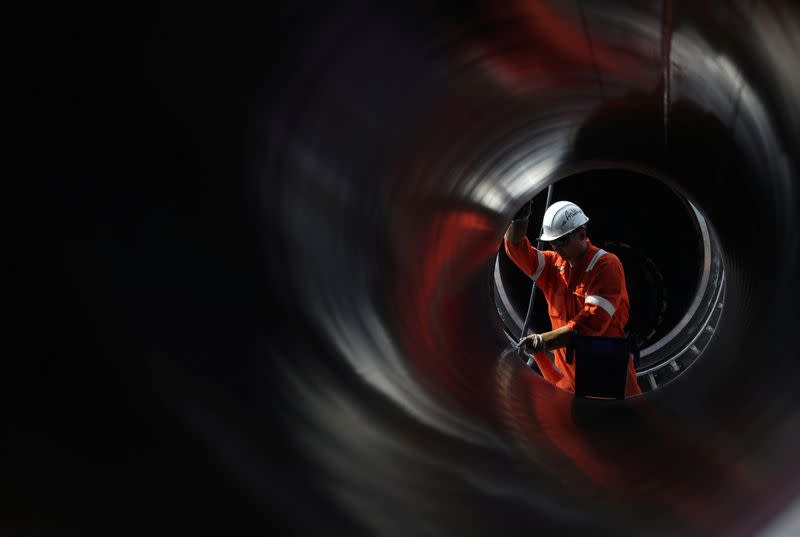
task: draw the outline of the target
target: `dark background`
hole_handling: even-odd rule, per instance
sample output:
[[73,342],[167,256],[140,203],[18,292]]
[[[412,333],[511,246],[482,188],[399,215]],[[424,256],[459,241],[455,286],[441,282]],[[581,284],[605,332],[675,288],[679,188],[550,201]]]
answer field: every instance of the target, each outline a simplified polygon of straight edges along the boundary
[[[323,21],[327,4],[175,4],[129,3],[43,7],[23,46],[29,104],[22,108],[33,154],[25,166],[25,210],[12,229],[22,249],[10,258],[19,276],[14,283],[11,342],[5,353],[4,461],[0,534],[10,535],[173,535],[266,533],[275,525],[278,533],[301,534],[302,517],[286,509],[286,504],[323,524],[334,516],[304,483],[307,472],[270,413],[247,413],[252,404],[278,412],[281,406],[267,374],[248,390],[262,400],[222,398],[249,383],[244,371],[258,360],[269,364],[268,334],[298,322],[297,311],[273,292],[267,259],[281,255],[281,243],[262,248],[252,187],[245,181],[247,142],[260,127],[258,103],[277,90],[313,25],[293,26],[291,21],[311,9]],[[206,410],[215,405],[238,412],[255,436],[245,445],[257,446],[269,469],[259,497],[221,467],[208,442],[177,409],[185,404]],[[169,388],[155,385],[154,377],[171,380],[178,369],[195,382],[223,387],[200,395],[167,380]],[[246,466],[246,455],[229,454]]]

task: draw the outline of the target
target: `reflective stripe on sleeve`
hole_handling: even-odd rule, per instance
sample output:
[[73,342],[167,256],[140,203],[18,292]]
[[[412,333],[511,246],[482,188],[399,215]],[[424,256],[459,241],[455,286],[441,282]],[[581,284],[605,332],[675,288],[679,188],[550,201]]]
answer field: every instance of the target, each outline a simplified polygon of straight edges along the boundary
[[611,302],[604,298],[600,296],[596,295],[590,295],[585,298],[585,304],[594,304],[604,309],[612,318],[615,312],[615,308]]
[[537,250],[537,269],[531,277],[534,282],[538,280],[542,273],[545,265],[545,257],[542,252]]

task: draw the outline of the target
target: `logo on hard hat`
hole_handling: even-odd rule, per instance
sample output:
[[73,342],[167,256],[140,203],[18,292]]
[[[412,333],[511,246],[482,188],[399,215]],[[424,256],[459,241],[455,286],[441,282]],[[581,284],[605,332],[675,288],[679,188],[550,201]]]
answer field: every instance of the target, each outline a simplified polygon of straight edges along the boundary
[[580,212],[580,210],[576,208],[570,208],[565,211],[565,221],[567,221],[571,220],[573,216],[574,216]]

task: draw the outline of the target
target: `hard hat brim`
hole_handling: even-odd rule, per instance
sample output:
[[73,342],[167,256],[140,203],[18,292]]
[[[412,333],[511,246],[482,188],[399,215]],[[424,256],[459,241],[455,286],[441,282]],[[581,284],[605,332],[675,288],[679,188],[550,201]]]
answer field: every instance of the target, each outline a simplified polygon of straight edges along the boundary
[[543,233],[539,238],[539,240],[546,241],[550,241],[555,240],[566,235],[572,231],[567,232],[560,235],[548,235],[547,233]]
[[558,235],[551,235],[546,232],[542,233],[538,240],[546,241],[550,241],[555,240],[568,234],[587,224],[590,218],[586,217],[582,222],[571,229],[562,233]]

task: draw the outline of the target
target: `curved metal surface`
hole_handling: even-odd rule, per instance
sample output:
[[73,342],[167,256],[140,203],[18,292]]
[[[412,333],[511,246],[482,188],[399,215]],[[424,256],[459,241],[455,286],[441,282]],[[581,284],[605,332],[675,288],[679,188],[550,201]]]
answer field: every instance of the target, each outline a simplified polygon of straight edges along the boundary
[[[118,5],[103,13],[65,13],[44,25],[37,114],[45,193],[30,225],[34,284],[24,303],[35,304],[36,335],[25,339],[29,355],[10,364],[9,448],[4,524],[15,534],[239,534],[276,528],[286,534],[409,535],[585,534],[602,535],[751,535],[781,519],[800,491],[797,331],[798,215],[800,15],[794,2],[520,2],[300,3],[213,6]],[[726,266],[725,314],[703,359],[662,390],[627,402],[578,401],[546,384],[507,350],[492,302],[492,263],[505,226],[519,206],[568,170],[596,160],[621,162],[669,175],[718,232]]]
[[[713,306],[700,324],[700,327],[690,341],[677,352],[674,357],[670,359],[667,363],[658,365],[640,370],[637,370],[637,375],[641,376],[645,374],[650,373],[675,361],[693,347],[696,342],[703,334],[709,326],[711,319],[716,312],[720,299],[723,295],[724,283],[724,276],[723,281],[717,290],[712,301]],[[697,352],[698,356],[703,350]],[[713,333],[713,328],[709,331]]]
[[645,357],[657,351],[675,338],[675,336],[685,329],[698,310],[704,298],[707,286],[709,281],[711,269],[711,246],[710,237],[706,223],[702,216],[693,205],[689,204],[696,217],[701,233],[701,243],[703,247],[703,262],[701,278],[693,299],[686,313],[672,330],[658,341],[641,350],[642,357]]

